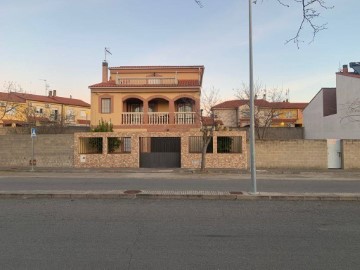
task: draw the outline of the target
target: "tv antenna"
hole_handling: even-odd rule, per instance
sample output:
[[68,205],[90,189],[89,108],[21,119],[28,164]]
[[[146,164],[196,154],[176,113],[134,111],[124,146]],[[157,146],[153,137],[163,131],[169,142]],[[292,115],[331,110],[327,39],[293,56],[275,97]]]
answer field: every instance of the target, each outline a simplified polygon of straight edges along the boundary
[[110,51],[110,48],[106,47],[105,46],[104,52],[105,56],[105,60],[104,60],[106,63],[106,58],[107,54],[113,55],[112,54]]
[[44,81],[45,87],[45,96],[47,96],[49,87],[49,85],[46,79],[38,79]]
[[200,0],[194,0],[198,5],[200,8],[203,8],[204,6]]

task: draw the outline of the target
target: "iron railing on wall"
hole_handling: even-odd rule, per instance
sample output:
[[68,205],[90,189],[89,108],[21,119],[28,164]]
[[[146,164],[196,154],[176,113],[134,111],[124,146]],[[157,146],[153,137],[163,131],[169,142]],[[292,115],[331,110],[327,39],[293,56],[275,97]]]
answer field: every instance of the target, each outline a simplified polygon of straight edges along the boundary
[[102,154],[103,144],[103,138],[99,137],[90,137],[92,138],[86,137],[80,137],[79,140],[79,154]]
[[217,139],[217,153],[242,153],[242,137],[240,136],[218,136]]

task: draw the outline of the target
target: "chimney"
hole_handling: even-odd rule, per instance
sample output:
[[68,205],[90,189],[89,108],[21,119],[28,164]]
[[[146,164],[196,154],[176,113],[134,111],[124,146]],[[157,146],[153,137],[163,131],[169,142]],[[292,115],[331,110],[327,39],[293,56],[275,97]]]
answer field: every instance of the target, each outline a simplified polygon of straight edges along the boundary
[[347,65],[343,65],[343,73],[348,73],[348,66]]
[[56,90],[53,90],[52,93],[53,93],[52,96],[55,97],[56,95]]
[[102,64],[102,82],[107,82],[108,80],[108,64],[105,60]]
[[49,91],[48,96],[51,97],[52,95],[52,91]]
[[263,94],[263,100],[266,100],[266,94]]

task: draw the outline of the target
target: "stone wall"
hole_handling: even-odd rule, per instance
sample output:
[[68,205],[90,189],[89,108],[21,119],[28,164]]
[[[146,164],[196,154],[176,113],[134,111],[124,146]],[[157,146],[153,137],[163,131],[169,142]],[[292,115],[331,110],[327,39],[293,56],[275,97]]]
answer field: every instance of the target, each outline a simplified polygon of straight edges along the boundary
[[[36,161],[36,166],[41,167],[73,167],[73,135],[67,134],[56,135],[37,135],[34,139],[34,158]],[[29,166],[29,163],[32,158],[32,140],[30,135],[12,134],[14,135],[4,135],[0,136],[0,166]]]
[[[114,167],[135,168],[139,168],[140,161],[139,158],[139,137],[181,137],[181,168],[200,168],[201,154],[194,153],[189,153],[189,136],[202,136],[202,132],[138,132],[134,131],[132,132],[93,133],[85,133],[75,134],[74,139],[74,167]],[[206,154],[206,160],[207,168],[228,168],[247,169],[247,156],[245,132],[233,131],[221,131],[214,133],[214,144],[213,146],[214,152]],[[218,135],[221,136],[242,136],[242,153],[217,153],[217,148],[216,139]],[[104,142],[103,147],[103,154],[79,154],[79,145],[80,139],[85,137],[102,137]],[[112,154],[108,154],[107,136],[116,137],[131,137],[131,153]]]
[[343,163],[344,169],[359,169],[360,167],[360,140],[343,140]]
[[[279,140],[277,141],[256,141],[255,145],[256,157],[256,165],[257,169],[277,168],[286,169],[327,169],[327,140]],[[360,164],[358,164],[358,168],[360,168]]]

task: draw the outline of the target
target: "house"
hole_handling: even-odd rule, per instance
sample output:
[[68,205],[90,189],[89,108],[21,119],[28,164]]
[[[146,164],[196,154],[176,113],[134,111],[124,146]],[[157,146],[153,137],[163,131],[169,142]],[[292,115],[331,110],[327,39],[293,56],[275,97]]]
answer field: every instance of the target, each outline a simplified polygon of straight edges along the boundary
[[160,131],[187,131],[200,128],[200,97],[204,71],[204,66],[128,66],[108,67],[108,63],[105,60],[102,64],[102,82],[89,86],[91,93],[91,126],[96,126],[102,120],[112,123],[114,130],[127,130]]
[[68,98],[57,96],[56,91],[57,90],[49,91],[48,96],[14,92],[5,93],[0,91],[0,126],[20,126],[37,125],[37,126],[53,124],[60,124],[70,126],[90,126],[90,104],[78,99]]
[[342,70],[336,73],[336,88],[323,88],[317,93],[304,110],[305,139],[360,139],[360,63],[353,62],[349,64],[354,70],[354,72],[350,72],[347,65],[344,65]]
[[[221,124],[213,119],[202,117],[200,107],[200,99],[204,70],[204,66],[127,66],[109,67],[105,60],[102,64],[102,82],[89,86],[91,93],[91,126],[95,127],[102,121],[113,124],[113,132],[95,132],[75,134],[74,147],[74,161],[75,167],[112,167],[141,168],[199,168],[201,164],[203,137],[201,130],[202,124],[208,127]],[[206,158],[207,168],[234,168],[245,169],[247,165],[246,132],[242,131],[215,131]]]
[[[282,102],[270,102],[263,98],[263,99],[254,99],[255,113],[255,119],[258,123],[260,127],[266,126],[273,127],[302,127],[303,125],[302,111],[308,103],[294,103],[286,101]],[[249,100],[236,100],[228,100],[213,107],[213,111],[217,119],[222,120],[224,126],[232,128],[245,127],[250,126],[250,115]]]

